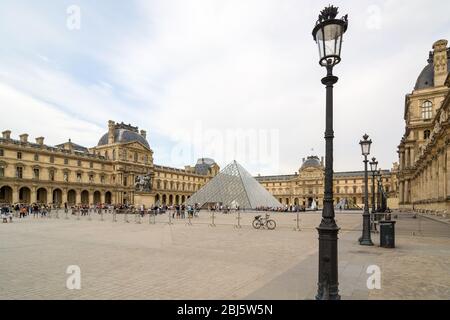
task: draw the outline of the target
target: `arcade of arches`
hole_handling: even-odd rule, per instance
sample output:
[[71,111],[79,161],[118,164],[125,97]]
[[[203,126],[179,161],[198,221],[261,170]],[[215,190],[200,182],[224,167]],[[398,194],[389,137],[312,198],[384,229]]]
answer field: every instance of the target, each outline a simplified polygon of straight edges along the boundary
[[4,185],[0,187],[0,203],[21,203],[28,204],[32,203],[49,204],[61,205],[65,203],[70,205],[81,204],[112,204],[113,195],[111,191],[88,190],[60,188],[53,188]]

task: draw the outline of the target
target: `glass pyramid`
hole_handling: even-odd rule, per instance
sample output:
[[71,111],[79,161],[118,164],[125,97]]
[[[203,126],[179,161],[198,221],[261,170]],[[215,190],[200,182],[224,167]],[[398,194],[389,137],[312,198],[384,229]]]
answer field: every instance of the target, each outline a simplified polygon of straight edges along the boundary
[[231,208],[238,206],[242,209],[254,209],[258,207],[283,207],[255,178],[254,178],[240,165],[235,160],[222,170],[203,187],[189,198],[186,203],[192,205],[198,203],[202,207],[218,204],[228,206]]

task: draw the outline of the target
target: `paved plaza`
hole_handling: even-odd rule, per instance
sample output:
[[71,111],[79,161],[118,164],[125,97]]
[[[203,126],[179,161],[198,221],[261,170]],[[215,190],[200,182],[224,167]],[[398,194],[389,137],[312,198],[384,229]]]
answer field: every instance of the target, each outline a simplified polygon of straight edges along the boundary
[[[209,212],[203,212],[188,225],[188,220],[174,220],[171,225],[167,214],[158,216],[154,221],[147,216],[139,221],[133,216],[118,216],[115,223],[111,214],[105,214],[103,222],[98,214],[80,218],[70,215],[68,220],[61,211],[59,218],[17,219],[12,223],[0,224],[0,299],[313,299],[316,292],[318,237],[315,227],[320,223],[320,212],[299,214],[301,231],[296,231],[296,214],[278,213],[270,215],[277,221],[276,231],[256,230],[250,227],[254,212],[243,213],[240,221],[235,214],[217,214],[213,228]],[[338,226],[342,228],[339,237],[339,272],[340,292],[343,299],[450,299],[450,224],[425,217],[415,217],[411,214],[399,214],[397,221],[396,249],[379,248],[379,234],[373,234],[374,247],[359,247],[357,240],[361,233],[361,212],[337,213]],[[81,290],[68,290],[66,268],[71,265],[78,265],[81,269]],[[366,271],[371,264],[381,268],[381,289],[368,290],[366,284],[369,275]],[[242,228],[235,227],[239,220]]]

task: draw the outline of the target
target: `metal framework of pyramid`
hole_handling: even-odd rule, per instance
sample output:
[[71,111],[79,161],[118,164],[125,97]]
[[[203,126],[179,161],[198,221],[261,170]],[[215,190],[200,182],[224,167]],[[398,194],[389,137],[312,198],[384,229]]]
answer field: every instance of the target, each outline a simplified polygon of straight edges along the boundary
[[233,161],[222,170],[204,186],[187,200],[187,204],[193,205],[197,203],[202,207],[208,204],[214,204],[218,203],[225,206],[233,207],[237,205],[242,209],[254,209],[258,207],[283,207],[266,189],[237,162]]

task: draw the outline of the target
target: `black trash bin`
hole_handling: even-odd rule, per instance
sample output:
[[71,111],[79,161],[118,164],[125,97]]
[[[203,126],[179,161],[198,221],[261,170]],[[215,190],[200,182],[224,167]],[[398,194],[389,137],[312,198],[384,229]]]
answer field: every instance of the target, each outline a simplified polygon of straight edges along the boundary
[[380,226],[380,247],[387,248],[395,248],[395,225],[396,221],[384,220],[379,222]]

